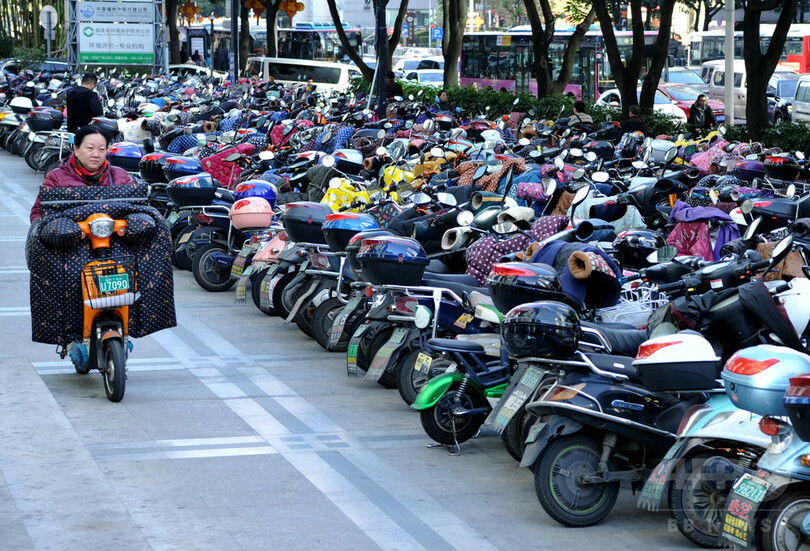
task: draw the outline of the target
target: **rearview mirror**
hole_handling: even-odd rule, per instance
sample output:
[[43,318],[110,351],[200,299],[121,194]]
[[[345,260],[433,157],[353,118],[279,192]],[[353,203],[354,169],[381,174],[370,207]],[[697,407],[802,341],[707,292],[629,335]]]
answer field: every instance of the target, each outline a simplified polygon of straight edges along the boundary
[[758,228],[762,221],[761,217],[757,217],[747,228],[743,236],[744,240],[748,241],[754,238],[757,234]]
[[670,245],[665,245],[648,255],[647,260],[653,264],[662,263],[670,261],[677,256],[678,252],[677,247]]
[[471,225],[475,216],[471,211],[461,211],[458,215],[456,221],[459,226],[467,226]]
[[322,165],[328,167],[326,168],[331,168],[335,166],[336,165],[336,161],[335,157],[331,155],[326,155],[321,161]]

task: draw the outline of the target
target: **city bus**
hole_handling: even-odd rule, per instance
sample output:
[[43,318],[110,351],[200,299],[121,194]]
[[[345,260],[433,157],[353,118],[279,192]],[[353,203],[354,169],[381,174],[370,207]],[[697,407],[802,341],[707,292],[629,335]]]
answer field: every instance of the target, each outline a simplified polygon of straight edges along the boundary
[[[295,24],[293,28],[279,28],[277,34],[277,57],[323,61],[348,61],[348,57],[341,44],[334,24],[301,22]],[[349,42],[355,52],[362,56],[362,38],[360,29],[353,29],[343,22],[343,26]]]
[[[810,24],[793,24],[788,34],[784,48],[780,59],[779,66],[790,69],[798,73],[805,73],[810,72]],[[689,66],[698,67],[706,62],[725,58],[724,46],[725,42],[725,29],[719,29],[695,33],[690,36],[691,42],[689,48]],[[775,25],[762,23],[760,41],[763,51],[768,47]],[[734,31],[734,58],[743,60],[743,31]]]
[[[503,88],[516,93],[525,92],[537,93],[537,85],[533,62],[532,34],[530,29],[523,25],[502,33],[492,31],[465,33],[463,40],[459,76],[461,85],[470,85],[475,81],[481,88],[489,86],[497,90]],[[597,100],[604,90],[616,87],[608,60],[601,31],[596,30],[585,34],[575,55],[571,78],[565,91],[585,99]],[[554,79],[558,74],[566,46],[572,35],[573,31],[556,31],[550,49]],[[621,54],[629,56],[632,50],[633,34],[628,31],[615,31]],[[645,66],[649,66],[649,60],[654,54],[657,32],[645,32]]]

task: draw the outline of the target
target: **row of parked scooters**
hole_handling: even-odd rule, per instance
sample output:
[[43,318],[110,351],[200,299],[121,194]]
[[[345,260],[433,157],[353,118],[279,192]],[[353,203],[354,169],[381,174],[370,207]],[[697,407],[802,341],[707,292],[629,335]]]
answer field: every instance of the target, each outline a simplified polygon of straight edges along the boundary
[[317,98],[295,91],[269,91],[252,82],[241,97],[221,96],[200,107],[169,105],[156,143],[118,143],[109,158],[149,183],[148,199],[170,223],[175,267],[190,270],[205,291],[235,290],[237,303],[250,299],[261,312],[297,326],[326,350],[345,354],[347,374],[397,390],[435,444],[457,455],[474,435],[500,434],[507,453],[534,472],[538,500],[550,517],[567,526],[596,525],[612,511],[621,486],[630,486],[646,509],[668,508],[685,537],[706,548],[732,544],[762,549],[802,549],[810,540],[810,434],[805,417],[810,400],[810,357],[804,345],[810,313],[804,255],[810,227],[804,159],[755,144],[728,143],[720,131],[698,141],[682,136],[653,140],[621,132],[609,121],[598,128],[567,127],[566,119],[544,120],[540,113],[523,113],[492,122],[485,108],[471,121],[432,111],[415,97],[393,103],[389,119],[379,121],[349,98]]

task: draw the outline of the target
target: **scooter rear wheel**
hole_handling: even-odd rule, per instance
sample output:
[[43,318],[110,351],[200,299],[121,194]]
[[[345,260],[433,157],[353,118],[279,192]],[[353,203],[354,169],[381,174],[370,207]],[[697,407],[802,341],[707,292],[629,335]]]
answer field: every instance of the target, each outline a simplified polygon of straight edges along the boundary
[[331,350],[327,348],[330,337],[331,330],[336,318],[346,305],[336,297],[332,297],[321,303],[316,309],[312,317],[312,333],[317,343],[325,350],[332,352],[346,352],[349,338],[344,331],[336,346]]
[[[457,416],[453,414],[453,410],[458,407],[469,410],[484,407],[484,399],[475,392],[466,391],[459,396],[458,406],[455,399],[460,383],[453,383],[434,406],[420,411],[420,418],[423,428],[428,436],[437,443],[449,446],[467,441],[477,433],[486,418],[484,414]],[[455,419],[455,440],[453,432],[453,423]]]
[[[602,446],[594,438],[581,434],[572,434],[557,438],[545,447],[539,459],[535,472],[535,487],[537,496],[543,508],[549,516],[561,524],[571,527],[582,527],[597,524],[607,516],[615,505],[620,487],[619,482],[597,483],[585,483],[581,481],[581,476],[594,475],[598,471]],[[612,456],[607,460],[608,472],[616,469],[615,461]]]
[[230,269],[223,269],[219,267],[213,256],[213,254],[226,252],[222,246],[215,244],[208,244],[199,249],[195,255],[192,270],[195,281],[204,289],[210,292],[222,292],[228,290],[234,285],[235,281],[231,279],[230,273]]
[[[800,528],[803,519],[810,511],[810,492],[806,490],[796,490],[787,492],[778,499],[771,503],[767,513],[755,531],[756,536],[761,539],[761,544],[756,547],[765,551],[799,551],[807,548],[807,538]],[[768,531],[762,529],[769,526]]]
[[104,365],[102,368],[102,375],[106,394],[109,401],[114,402],[122,401],[125,391],[126,374],[125,367],[125,356],[122,341],[112,338],[103,342],[104,350]]
[[703,465],[712,454],[700,454],[686,459],[683,464],[677,469],[669,491],[669,508],[680,532],[689,540],[705,548],[718,548],[725,547],[721,533],[726,500],[731,487],[736,480],[736,475],[729,473],[729,480],[719,481],[716,474],[706,477],[703,472]]

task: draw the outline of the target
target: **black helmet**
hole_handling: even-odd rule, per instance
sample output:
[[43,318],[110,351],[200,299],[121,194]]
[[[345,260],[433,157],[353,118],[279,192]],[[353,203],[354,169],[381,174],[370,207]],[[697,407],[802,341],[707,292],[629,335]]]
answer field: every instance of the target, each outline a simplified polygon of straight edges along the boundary
[[616,258],[623,269],[639,270],[650,266],[647,257],[658,249],[666,244],[663,237],[659,234],[655,232],[646,230],[631,230],[620,233],[613,243]]

